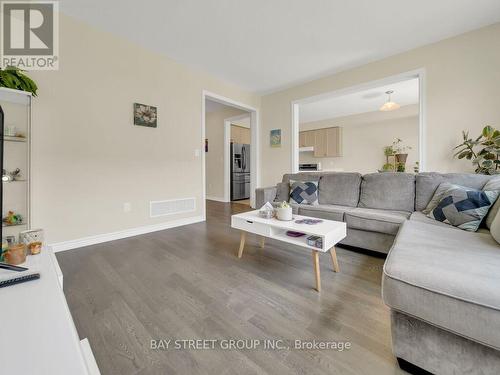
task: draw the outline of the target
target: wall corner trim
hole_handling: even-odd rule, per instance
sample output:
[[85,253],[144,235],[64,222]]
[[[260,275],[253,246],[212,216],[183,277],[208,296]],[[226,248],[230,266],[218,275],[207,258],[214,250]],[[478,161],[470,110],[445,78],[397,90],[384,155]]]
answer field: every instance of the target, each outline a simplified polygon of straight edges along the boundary
[[206,220],[203,216],[195,216],[193,217],[183,218],[162,223],[138,227],[127,229],[120,231],[90,236],[72,240],[49,244],[54,252],[57,252],[86,247],[92,245],[111,241],[131,237],[181,226],[192,224],[204,221]]

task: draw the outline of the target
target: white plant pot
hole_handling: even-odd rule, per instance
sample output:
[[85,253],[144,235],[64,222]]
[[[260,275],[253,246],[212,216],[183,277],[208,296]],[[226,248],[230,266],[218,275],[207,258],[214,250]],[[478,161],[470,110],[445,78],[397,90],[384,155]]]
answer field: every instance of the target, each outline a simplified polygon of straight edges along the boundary
[[288,208],[276,208],[276,216],[278,220],[286,221],[290,221],[293,219],[292,214],[292,208],[290,207],[286,207]]

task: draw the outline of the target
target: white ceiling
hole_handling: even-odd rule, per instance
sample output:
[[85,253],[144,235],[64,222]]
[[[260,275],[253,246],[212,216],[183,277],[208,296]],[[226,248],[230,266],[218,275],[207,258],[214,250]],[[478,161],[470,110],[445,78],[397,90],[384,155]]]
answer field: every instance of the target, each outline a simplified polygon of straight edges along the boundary
[[363,113],[377,111],[387,100],[386,92],[390,90],[394,91],[391,97],[392,101],[396,102],[402,106],[419,103],[419,91],[418,78],[392,84],[341,96],[333,97],[299,106],[299,122],[303,123],[346,116]]
[[500,0],[312,0],[153,0],[140,2],[119,0],[65,0],[60,2],[61,10],[65,13],[163,54],[177,61],[207,72],[215,76],[254,92],[269,92],[356,66],[500,21]]
[[215,111],[231,109],[233,107],[230,107],[218,102],[206,99],[205,102],[205,111],[208,113],[217,112]]

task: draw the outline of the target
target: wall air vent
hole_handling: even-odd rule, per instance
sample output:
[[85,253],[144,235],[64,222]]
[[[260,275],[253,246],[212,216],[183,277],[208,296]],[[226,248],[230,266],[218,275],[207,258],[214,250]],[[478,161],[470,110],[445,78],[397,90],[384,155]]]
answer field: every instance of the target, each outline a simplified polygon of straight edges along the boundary
[[192,212],[196,210],[196,198],[182,198],[180,199],[171,200],[155,201],[150,201],[150,217],[157,217],[175,214],[183,213]]

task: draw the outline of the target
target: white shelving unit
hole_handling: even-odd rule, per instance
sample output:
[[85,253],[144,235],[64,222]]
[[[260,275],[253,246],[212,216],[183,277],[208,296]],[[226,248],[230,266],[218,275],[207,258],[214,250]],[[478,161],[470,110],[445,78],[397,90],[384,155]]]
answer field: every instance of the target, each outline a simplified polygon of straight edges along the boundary
[[[12,181],[6,182],[2,181],[3,206],[2,207],[2,234],[4,238],[8,236],[14,236],[18,241],[19,233],[30,228],[30,171],[31,161],[30,157],[32,109],[32,97],[31,93],[4,88],[0,88],[0,101],[4,114],[4,136],[2,140],[4,157],[3,168],[6,172],[11,172],[18,168],[21,170],[19,177]],[[23,220],[21,224],[9,225],[3,221],[10,210],[22,216]]]

